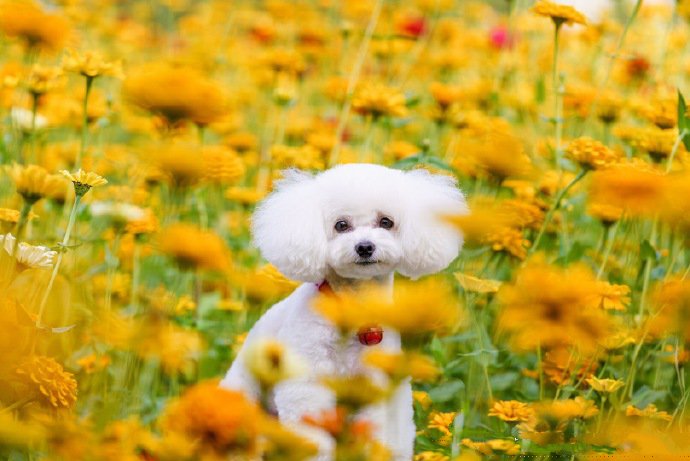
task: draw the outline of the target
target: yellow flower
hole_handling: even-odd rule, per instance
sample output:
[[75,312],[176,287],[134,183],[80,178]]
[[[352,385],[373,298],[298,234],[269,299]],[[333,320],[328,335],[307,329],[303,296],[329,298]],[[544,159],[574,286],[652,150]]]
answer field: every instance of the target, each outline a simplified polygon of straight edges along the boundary
[[204,171],[204,180],[213,184],[231,184],[237,182],[244,176],[245,170],[244,164],[238,154],[233,150],[220,146],[203,146],[201,149]]
[[260,433],[263,439],[262,444],[262,459],[274,461],[302,461],[306,459],[310,459],[318,453],[318,447],[311,441],[287,428],[274,419],[263,417],[260,422]]
[[534,412],[528,404],[518,401],[513,400],[509,401],[499,401],[494,403],[488,414],[490,416],[495,416],[504,421],[510,422],[525,421],[529,420],[533,416]]
[[[658,127],[650,127],[646,128],[639,128],[634,131],[630,142],[632,146],[642,150],[648,154],[653,161],[660,162],[668,158],[674,147],[676,139],[678,135],[675,130],[656,128]],[[682,142],[677,148],[679,152],[686,152]]]
[[532,12],[541,16],[550,17],[557,26],[559,26],[564,23],[569,25],[572,24],[576,24],[587,25],[586,17],[571,6],[554,3],[548,0],[539,0],[531,9]]
[[624,385],[624,382],[621,380],[605,379],[601,379],[594,377],[586,379],[586,381],[590,386],[593,389],[598,392],[609,393],[613,393]]
[[333,391],[335,395],[337,404],[353,410],[357,410],[381,400],[387,396],[386,390],[377,385],[368,377],[364,375],[355,375],[342,377],[329,376],[321,379],[323,384]]
[[460,318],[460,307],[448,284],[432,278],[421,282],[406,282],[396,283],[392,302],[384,291],[377,287],[368,287],[356,292],[342,292],[336,296],[327,294],[319,296],[314,303],[315,309],[340,328],[344,332],[353,331],[368,325],[381,325],[391,327],[404,335],[415,336],[426,333],[447,331],[455,327]]
[[626,285],[618,285],[600,281],[597,284],[597,290],[594,297],[595,306],[607,310],[612,310],[625,311],[630,302],[630,287]]
[[59,172],[73,182],[75,193],[78,197],[85,195],[92,187],[96,187],[107,184],[108,181],[104,178],[93,172],[87,172],[80,169],[73,174],[66,170],[62,170]]
[[32,447],[44,441],[47,435],[44,427],[40,424],[34,421],[22,421],[16,418],[10,410],[0,407],[0,445],[6,447]]
[[637,163],[630,163],[617,165],[604,171],[596,172],[592,178],[590,192],[590,200],[595,203],[603,203],[623,209],[627,212],[637,215],[655,215],[659,210],[659,206],[664,204],[667,199],[668,181],[667,177],[645,165]]
[[664,337],[670,335],[676,334],[680,336],[682,340],[687,340],[690,336],[690,279],[676,278],[671,278],[658,285],[655,289],[652,298],[654,309],[654,313],[649,322],[649,328],[651,333],[657,337]]
[[273,161],[278,169],[289,168],[297,168],[307,170],[322,170],[325,166],[325,161],[320,150],[310,145],[307,144],[297,147],[282,145],[275,145],[271,147],[271,154]]
[[472,449],[484,455],[490,456],[491,455],[501,453],[507,455],[517,455],[520,451],[520,446],[514,442],[502,439],[494,439],[483,442],[475,442],[467,438],[462,440],[462,445]]
[[413,398],[415,402],[419,403],[424,410],[428,410],[433,403],[428,393],[424,391],[413,391]]
[[604,203],[596,202],[598,203],[589,203],[587,209],[587,213],[593,217],[601,221],[604,226],[610,226],[622,218],[623,212],[622,208]]
[[69,26],[65,18],[57,14],[49,14],[41,8],[40,4],[31,0],[5,0],[0,3],[0,30],[5,35],[22,39],[28,48],[39,48],[53,50],[59,49],[68,38],[70,33]]
[[672,421],[673,417],[669,413],[665,411],[659,411],[654,404],[648,404],[645,408],[641,410],[631,405],[626,408],[626,416],[643,417],[652,419],[656,419],[666,421]]
[[435,379],[440,373],[440,371],[431,359],[418,353],[412,352],[400,352],[396,353],[375,349],[365,353],[362,362],[383,371],[395,384],[409,376],[414,380],[419,381],[430,381]]
[[66,372],[60,364],[52,358],[43,356],[36,356],[35,355],[27,358],[20,364],[16,371],[24,383],[29,388],[29,392],[43,404],[57,408],[68,408],[73,406],[77,399],[77,383],[72,373]]
[[528,176],[532,170],[532,164],[524,149],[520,139],[508,132],[495,129],[489,129],[478,135],[461,139],[456,149],[456,155],[452,162],[453,166],[472,177],[486,177],[499,183],[507,178],[522,177]]
[[228,269],[230,264],[229,251],[225,243],[216,233],[200,229],[196,226],[189,224],[179,223],[173,225],[162,231],[158,241],[160,251],[174,258],[184,268],[224,271]]
[[111,362],[111,358],[107,355],[103,355],[99,356],[95,354],[91,354],[81,358],[77,360],[77,363],[85,373],[90,374],[104,370]]
[[453,274],[465,291],[479,293],[496,293],[501,285],[501,281],[482,279],[466,274],[457,272]]
[[428,451],[424,451],[414,455],[413,461],[449,461],[449,457],[441,453],[437,452]]
[[530,246],[531,242],[523,237],[523,233],[521,230],[510,227],[503,227],[497,231],[487,234],[484,239],[484,242],[490,245],[493,251],[498,252],[503,251],[511,255],[520,260],[524,260],[527,255],[527,248]]
[[58,67],[49,67],[38,65],[34,65],[27,79],[26,85],[29,92],[36,97],[44,94],[53,89],[57,88],[59,84],[59,80],[62,75],[62,70]]
[[428,422],[427,427],[430,429],[434,429],[439,431],[445,435],[452,436],[450,428],[454,421],[457,413],[453,412],[439,412],[435,411],[428,415]]
[[263,388],[268,389],[272,388],[281,381],[297,377],[306,372],[306,365],[299,356],[287,349],[283,344],[271,339],[265,339],[254,342],[247,348],[244,362],[248,370],[256,380]]
[[226,99],[222,88],[214,82],[210,81],[201,73],[194,69],[186,67],[177,67],[162,63],[154,63],[146,66],[132,72],[125,81],[123,85],[123,91],[126,98],[134,104],[154,114],[162,116],[170,125],[183,120],[188,120],[198,125],[204,126],[219,120],[226,115]]
[[21,166],[17,164],[7,167],[8,173],[12,179],[19,194],[29,203],[33,203],[44,197],[55,195],[66,188],[64,180],[58,175],[49,174],[44,168],[36,165]]
[[162,426],[166,432],[177,433],[197,442],[197,454],[210,453],[220,456],[255,454],[256,440],[259,433],[259,409],[241,393],[220,388],[216,382],[203,382],[188,389],[179,399],[168,406],[162,418]]
[[352,107],[355,112],[364,115],[369,115],[375,119],[382,116],[399,117],[403,117],[407,115],[406,100],[404,94],[399,90],[382,84],[370,83],[366,83],[357,90],[352,101]]
[[581,137],[569,142],[565,152],[583,168],[588,169],[593,169],[597,170],[606,168],[618,162],[620,157],[615,152],[596,140],[586,137]]
[[571,345],[585,350],[595,348],[598,340],[605,336],[609,327],[608,318],[601,310],[590,308],[592,295],[597,289],[596,280],[588,269],[583,266],[574,266],[564,269],[546,264],[540,257],[529,263],[519,271],[513,285],[503,285],[499,293],[499,301],[503,307],[499,317],[499,328],[511,334],[513,345],[519,349],[549,348],[564,345]]
[[265,195],[265,192],[259,191],[254,188],[232,187],[227,190],[225,194],[226,198],[232,201],[237,202],[243,205],[253,205],[262,200]]
[[62,60],[62,68],[67,71],[80,74],[85,77],[90,78],[94,78],[100,76],[111,76],[119,78],[123,77],[121,65],[121,61],[110,62],[106,62],[99,52],[91,51],[87,51],[79,53],[72,49],[68,48],[65,55]]

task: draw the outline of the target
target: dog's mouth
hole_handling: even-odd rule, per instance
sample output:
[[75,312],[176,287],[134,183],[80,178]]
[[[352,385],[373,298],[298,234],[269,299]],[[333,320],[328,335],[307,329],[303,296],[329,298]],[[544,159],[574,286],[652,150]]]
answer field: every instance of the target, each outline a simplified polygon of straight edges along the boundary
[[355,261],[355,264],[362,266],[365,266],[377,264],[381,261],[378,260],[362,260],[358,261]]

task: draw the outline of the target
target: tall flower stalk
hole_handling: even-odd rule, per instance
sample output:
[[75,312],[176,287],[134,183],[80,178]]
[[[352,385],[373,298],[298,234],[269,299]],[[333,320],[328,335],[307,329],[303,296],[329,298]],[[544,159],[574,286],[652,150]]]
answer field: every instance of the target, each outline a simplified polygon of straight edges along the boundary
[[67,246],[76,220],[76,216],[79,204],[83,196],[93,187],[106,184],[107,180],[96,174],[91,172],[88,173],[80,170],[73,174],[65,170],[60,172],[73,182],[76,197],[71,210],[67,226],[60,248],[59,254],[40,304],[36,320],[36,327],[41,328],[46,305],[62,261],[64,255],[67,250]]

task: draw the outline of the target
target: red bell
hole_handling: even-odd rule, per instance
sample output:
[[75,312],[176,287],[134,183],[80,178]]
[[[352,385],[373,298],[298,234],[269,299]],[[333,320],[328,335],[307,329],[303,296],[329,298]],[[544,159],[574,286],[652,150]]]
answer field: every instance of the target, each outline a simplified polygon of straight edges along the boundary
[[361,328],[358,332],[358,336],[359,342],[363,345],[369,346],[378,344],[382,341],[383,337],[383,331],[381,327],[377,326],[372,326]]

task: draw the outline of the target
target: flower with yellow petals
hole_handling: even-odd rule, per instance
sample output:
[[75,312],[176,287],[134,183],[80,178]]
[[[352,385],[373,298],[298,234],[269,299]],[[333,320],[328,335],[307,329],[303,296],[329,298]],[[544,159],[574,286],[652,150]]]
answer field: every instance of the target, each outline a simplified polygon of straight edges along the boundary
[[590,386],[594,390],[601,393],[612,393],[621,388],[624,384],[623,380],[604,379],[600,379],[594,376],[591,378],[586,379],[586,381]]
[[221,271],[228,269],[230,262],[229,252],[224,241],[214,232],[203,230],[194,225],[183,223],[177,223],[163,230],[158,241],[160,251],[174,258],[182,267]]
[[31,0],[5,0],[0,2],[0,32],[7,36],[21,39],[29,49],[34,48],[53,50],[59,49],[69,37],[70,32],[67,20],[59,14],[51,14],[45,11],[38,2]]
[[288,349],[283,344],[271,339],[263,339],[255,342],[248,346],[243,357],[243,362],[249,371],[256,380],[265,390],[269,390],[282,381],[300,376],[306,372],[306,365],[299,356]]
[[73,182],[75,193],[78,197],[85,195],[92,187],[96,187],[107,184],[108,180],[93,172],[87,172],[80,169],[76,173],[71,173],[67,170],[62,170],[59,172]]
[[457,272],[453,274],[465,291],[477,293],[496,293],[501,285],[500,281],[484,279]]
[[194,459],[199,459],[205,454],[221,457],[244,456],[255,454],[257,438],[259,431],[259,409],[240,392],[223,389],[215,382],[204,382],[192,386],[176,401],[171,404],[165,411],[162,422],[162,426],[165,432],[178,433],[196,442],[197,455]]
[[355,94],[352,103],[352,107],[354,111],[362,115],[366,115],[370,116],[374,119],[384,116],[397,117],[404,117],[407,113],[406,100],[404,94],[399,90],[382,84],[368,83],[361,86]]
[[594,302],[596,306],[606,310],[610,310],[625,311],[631,300],[630,295],[630,287],[626,285],[619,285],[601,281],[597,283],[597,290],[594,296]]
[[419,381],[430,381],[434,379],[439,375],[440,371],[431,359],[423,355],[413,352],[400,352],[396,353],[375,349],[365,353],[363,357],[363,363],[383,371],[393,383],[397,383],[409,376],[414,380]]
[[27,79],[26,86],[29,92],[35,97],[40,96],[58,87],[63,70],[58,67],[49,67],[38,65],[34,65]]
[[16,373],[28,388],[30,393],[41,403],[56,408],[69,408],[73,406],[77,399],[77,383],[72,373],[66,372],[60,364],[52,358],[44,356],[34,356],[27,357],[17,368]]
[[88,78],[95,78],[99,76],[111,76],[119,78],[123,77],[121,65],[121,61],[109,62],[105,61],[100,53],[93,51],[88,51],[80,53],[68,48],[65,55],[62,60],[62,65],[63,69],[69,72],[77,73]]
[[65,189],[65,181],[58,175],[51,174],[42,167],[35,165],[22,166],[15,164],[7,168],[8,173],[12,179],[18,192],[26,202],[32,204],[44,197],[54,195]]
[[519,422],[528,420],[534,415],[534,411],[528,404],[518,401],[512,400],[510,401],[501,401],[495,402],[490,410],[489,409],[488,415],[497,417],[502,420],[508,422]]
[[604,169],[619,161],[619,156],[612,150],[596,140],[586,137],[580,137],[570,142],[566,149],[566,153],[584,169]]
[[665,411],[659,411],[654,404],[649,404],[642,410],[630,405],[626,409],[626,416],[633,417],[642,417],[666,421],[672,421],[673,417],[669,413]]
[[564,23],[569,25],[576,24],[587,25],[586,17],[571,6],[555,3],[548,0],[539,0],[531,9],[532,12],[541,16],[550,17],[557,26],[559,26]]

